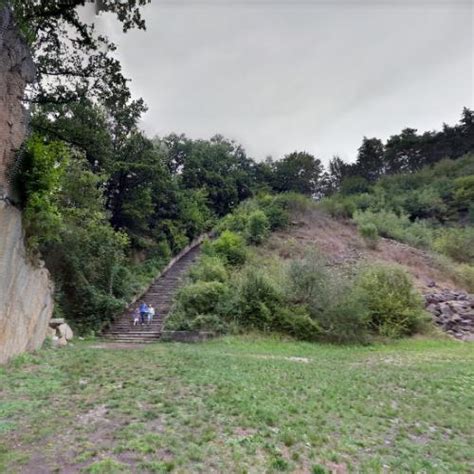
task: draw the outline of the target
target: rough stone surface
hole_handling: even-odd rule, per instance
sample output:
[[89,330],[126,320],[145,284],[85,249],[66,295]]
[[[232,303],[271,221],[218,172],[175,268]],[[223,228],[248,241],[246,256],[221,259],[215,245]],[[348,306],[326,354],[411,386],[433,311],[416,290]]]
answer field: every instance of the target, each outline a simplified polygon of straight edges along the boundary
[[447,289],[440,289],[431,293],[425,294],[426,310],[432,314],[434,322],[443,330],[455,338],[467,341],[474,341],[474,295],[461,291],[455,291]]
[[69,325],[65,323],[58,326],[57,331],[58,332],[60,337],[64,337],[67,341],[69,341],[73,339],[73,332]]
[[15,161],[15,153],[23,142],[26,128],[26,116],[21,102],[26,83],[34,79],[34,67],[27,47],[20,37],[7,8],[0,6],[0,364],[5,362],[12,356],[25,351],[34,350],[41,346],[46,335],[53,305],[52,288],[48,273],[45,268],[37,268],[28,261],[25,250],[21,214],[19,210],[11,204],[11,187],[9,183],[8,174]]
[[5,7],[0,7],[0,197],[11,196],[11,187],[9,183],[8,174],[15,159],[15,153],[20,147],[24,139],[27,121],[25,111],[22,105],[22,98],[26,84],[34,80],[35,71],[32,59],[27,46],[20,38],[9,10]]
[[17,209],[0,200],[0,363],[5,363],[11,356],[26,351],[38,349],[42,344],[46,335],[53,306],[52,287],[47,269],[34,267],[27,259],[23,239],[21,215]]
[[62,318],[54,318],[50,320],[49,325],[53,328],[55,328],[65,323],[65,320]]

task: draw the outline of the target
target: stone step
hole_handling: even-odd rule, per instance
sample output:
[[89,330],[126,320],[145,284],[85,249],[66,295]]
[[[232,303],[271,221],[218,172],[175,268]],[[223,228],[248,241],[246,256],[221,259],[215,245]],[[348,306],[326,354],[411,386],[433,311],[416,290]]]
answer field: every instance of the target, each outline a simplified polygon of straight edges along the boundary
[[[180,287],[185,281],[188,269],[197,259],[199,252],[199,247],[192,250],[152,284],[146,294],[134,305],[123,313],[124,314],[113,323],[105,334],[108,340],[114,340],[122,342],[153,342],[159,339],[164,326],[164,322],[172,306],[174,298]],[[132,326],[132,316],[141,301],[154,306],[156,313],[155,317],[150,325],[138,326]]]

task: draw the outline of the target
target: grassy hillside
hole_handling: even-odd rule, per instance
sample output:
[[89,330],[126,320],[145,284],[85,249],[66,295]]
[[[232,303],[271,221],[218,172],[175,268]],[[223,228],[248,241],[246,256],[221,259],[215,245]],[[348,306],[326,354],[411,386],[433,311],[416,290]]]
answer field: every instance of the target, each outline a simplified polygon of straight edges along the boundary
[[320,205],[327,212],[335,218],[353,220],[368,243],[376,247],[378,237],[390,238],[438,254],[437,265],[459,285],[474,292],[474,154],[469,154],[457,160],[444,160],[415,172],[384,176],[372,184],[351,178],[343,182],[339,192],[328,198],[323,199]]
[[246,337],[224,339],[197,345],[161,344],[144,348],[104,349],[104,344],[84,342],[62,351],[44,350],[40,354],[17,359],[8,367],[0,369],[0,473],[71,472],[113,473],[120,472],[338,472],[472,472],[472,426],[474,354],[469,345],[451,341],[406,340],[388,345],[344,347],[280,341],[272,339]]

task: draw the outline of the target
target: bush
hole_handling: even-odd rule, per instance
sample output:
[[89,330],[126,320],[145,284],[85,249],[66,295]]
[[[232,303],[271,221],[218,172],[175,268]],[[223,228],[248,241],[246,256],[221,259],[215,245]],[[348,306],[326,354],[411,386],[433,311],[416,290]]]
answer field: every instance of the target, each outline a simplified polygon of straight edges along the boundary
[[197,264],[192,267],[189,274],[193,282],[202,281],[216,281],[224,283],[228,280],[229,276],[228,272],[224,264],[220,258],[204,255]]
[[284,307],[279,310],[277,314],[276,328],[280,331],[293,337],[300,340],[315,341],[320,340],[322,331],[318,323],[312,319],[304,307],[293,306],[292,308]]
[[249,215],[248,220],[246,227],[246,235],[248,242],[258,245],[262,243],[268,235],[270,230],[270,226],[269,221],[267,217],[264,212],[260,210],[256,210]]
[[446,228],[440,231],[437,238],[435,240],[433,246],[435,250],[449,257],[458,262],[472,264],[474,263],[474,227],[461,228]]
[[259,199],[259,204],[261,208],[267,217],[271,230],[275,230],[281,228],[283,228],[287,226],[289,222],[289,213],[283,208],[283,204],[279,201],[275,197],[267,195]]
[[356,210],[357,209],[353,199],[339,195],[334,196],[329,198],[325,198],[320,201],[320,207],[326,212],[333,217],[338,218],[351,218]]
[[268,275],[261,271],[250,267],[242,276],[238,289],[238,296],[235,305],[235,311],[238,315],[239,322],[243,326],[266,331],[275,330],[275,320],[283,302],[283,294],[276,284]]
[[399,216],[392,211],[383,210],[376,212],[370,210],[365,211],[356,211],[353,216],[355,223],[360,227],[370,224],[374,225],[377,229],[379,235],[385,237],[403,241],[405,234],[405,230],[411,223],[406,215]]
[[363,302],[368,312],[368,325],[373,332],[388,337],[399,337],[415,333],[423,320],[424,312],[421,296],[414,290],[410,277],[404,270],[396,266],[382,265],[374,265],[363,270],[357,278],[353,293],[354,299]]
[[214,242],[207,242],[203,249],[206,255],[222,257],[229,265],[240,265],[244,263],[246,259],[247,253],[244,239],[239,235],[237,233],[226,230]]
[[239,207],[238,209],[224,217],[219,223],[216,228],[219,233],[222,233],[227,230],[232,232],[241,233],[245,232],[247,226],[248,220],[248,215],[243,209]]
[[308,329],[315,336],[315,327],[318,328],[317,339],[340,343],[345,342],[366,342],[368,334],[367,312],[360,298],[352,293],[352,282],[345,276],[335,271],[327,268],[325,260],[319,255],[315,253],[310,253],[304,259],[292,262],[288,271],[288,300],[292,308],[301,306],[307,309],[310,319],[315,326],[308,325]]
[[218,305],[221,299],[227,292],[227,287],[223,283],[216,281],[199,281],[186,286],[179,292],[177,301],[183,311],[190,316],[195,316],[199,314],[207,314],[215,312]]
[[288,297],[293,303],[306,305],[310,307],[310,313],[314,317],[317,312],[321,311],[330,304],[332,296],[330,289],[331,280],[329,272],[327,268],[325,259],[319,254],[315,252],[309,252],[304,259],[292,261],[288,269],[288,282],[287,287],[288,293]]
[[455,270],[455,278],[463,285],[464,285],[467,290],[474,293],[474,266],[466,264],[460,264]]
[[365,241],[368,247],[374,249],[377,247],[378,237],[379,239],[378,230],[374,223],[364,223],[359,226],[359,231],[361,235]]
[[209,314],[216,313],[220,302],[227,293],[228,289],[226,285],[220,282],[214,281],[207,282],[203,281],[199,281],[190,284],[181,289],[178,295],[176,303],[179,311],[183,312],[188,318],[193,318],[198,315]]

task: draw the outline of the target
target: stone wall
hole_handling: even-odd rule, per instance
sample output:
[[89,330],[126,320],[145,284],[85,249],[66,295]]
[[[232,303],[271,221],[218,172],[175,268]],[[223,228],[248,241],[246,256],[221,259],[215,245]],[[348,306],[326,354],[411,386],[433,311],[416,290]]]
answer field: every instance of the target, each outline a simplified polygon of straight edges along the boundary
[[0,364],[5,362],[12,356],[22,352],[39,348],[42,344],[46,335],[53,307],[52,288],[48,272],[31,264],[27,257],[24,242],[21,211],[11,204],[12,189],[8,178],[8,174],[14,163],[16,152],[24,140],[27,124],[25,111],[22,105],[22,98],[26,84],[34,80],[34,66],[27,46],[19,35],[9,10],[5,7],[0,8]]

